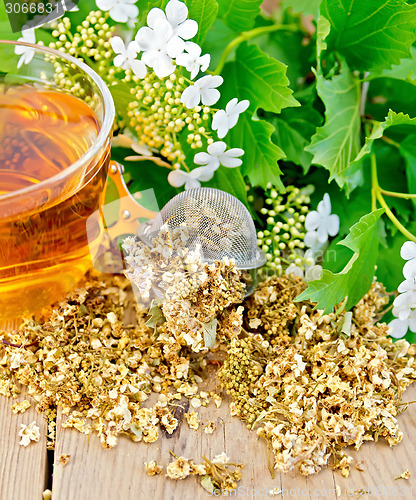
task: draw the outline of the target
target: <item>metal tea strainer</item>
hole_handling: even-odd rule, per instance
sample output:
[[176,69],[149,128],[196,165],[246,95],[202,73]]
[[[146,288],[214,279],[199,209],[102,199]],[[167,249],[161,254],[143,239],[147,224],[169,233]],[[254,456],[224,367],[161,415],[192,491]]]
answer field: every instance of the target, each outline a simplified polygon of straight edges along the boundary
[[138,229],[138,236],[147,246],[152,246],[152,239],[164,226],[169,230],[185,227],[189,230],[189,239],[184,245],[191,250],[198,248],[204,261],[211,263],[226,257],[234,259],[237,267],[242,270],[250,270],[263,266],[267,260],[264,252],[258,248],[256,230],[251,216],[245,205],[235,197],[226,192],[212,188],[203,187],[187,190],[177,195],[169,201],[155,218],[140,225]]

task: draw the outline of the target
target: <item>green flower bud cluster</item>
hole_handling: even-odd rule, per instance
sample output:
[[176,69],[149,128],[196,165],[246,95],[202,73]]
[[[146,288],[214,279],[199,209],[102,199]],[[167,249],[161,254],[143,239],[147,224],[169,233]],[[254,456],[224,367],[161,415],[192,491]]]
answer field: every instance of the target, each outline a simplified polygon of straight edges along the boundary
[[[128,126],[136,132],[139,142],[154,150],[158,150],[177,169],[184,165],[185,159],[184,146],[193,149],[205,148],[214,141],[210,133],[209,121],[215,111],[206,106],[197,106],[192,109],[187,109],[180,101],[182,93],[188,84],[178,70],[166,78],[160,79],[152,72],[148,73],[145,78],[139,79],[128,69],[124,80],[128,82],[133,81],[135,85],[129,90],[134,98],[128,105],[128,113],[129,121]],[[182,144],[178,136],[183,132],[187,135],[186,144]]]
[[112,64],[114,53],[111,47],[110,40],[115,30],[115,26],[110,26],[107,22],[109,15],[100,11],[91,11],[83,22],[72,32],[72,27],[70,19],[65,16],[60,21],[55,21],[51,24],[52,30],[52,36],[57,40],[49,44],[50,47],[69,54],[86,62],[94,68],[100,76],[104,78],[108,83],[116,82],[116,74],[122,73],[121,69],[115,68]]
[[[60,20],[51,23],[52,35],[56,40],[50,43],[49,47],[71,55],[93,67],[108,84],[115,83],[123,72],[112,65],[113,52],[110,41],[115,28],[107,23],[109,15],[100,11],[92,11],[80,25],[73,29],[70,18],[65,16]],[[61,88],[78,97],[88,104],[94,111],[100,104],[98,95],[92,90],[88,91],[80,80],[79,74],[75,66],[63,65],[53,56],[47,56],[47,60],[51,61],[55,68],[54,80],[57,87]]]
[[310,209],[310,200],[311,186],[303,189],[288,185],[286,193],[280,193],[269,183],[263,193],[261,206],[256,206],[259,201],[254,191],[249,194],[248,199],[253,205],[264,225],[262,229],[257,232],[257,245],[267,254],[266,273],[268,268],[278,275],[282,275],[283,270],[293,263],[300,267],[304,267],[304,260],[299,254],[299,250],[305,250],[304,236],[306,232],[305,227],[305,218]]
[[[115,55],[110,42],[116,28],[108,24],[108,12],[92,11],[80,25],[74,28],[68,16],[52,23],[52,36],[57,40],[50,43],[50,47],[69,54],[85,62],[95,69],[109,86],[123,82],[131,95],[131,100],[126,109],[117,110],[116,128],[123,129],[127,126],[137,135],[138,142],[159,153],[164,157],[177,169],[184,167],[189,170],[185,163],[185,151],[194,150],[205,148],[214,142],[210,125],[212,117],[217,110],[206,106],[197,106],[192,109],[186,108],[180,101],[182,93],[191,82],[180,74],[180,68],[164,79],[158,78],[150,68],[145,78],[140,79],[129,69],[125,70],[114,66],[113,61]],[[94,96],[86,96],[84,90],[71,70],[63,68],[60,64],[54,63],[56,68],[55,81],[58,86],[81,98],[90,104]]]
[[260,398],[254,397],[254,391],[256,383],[262,374],[263,370],[262,365],[253,359],[253,348],[250,339],[245,339],[233,338],[227,353],[228,356],[218,374],[221,385],[232,398],[237,413],[239,417],[247,421],[249,426],[253,423],[265,407]]

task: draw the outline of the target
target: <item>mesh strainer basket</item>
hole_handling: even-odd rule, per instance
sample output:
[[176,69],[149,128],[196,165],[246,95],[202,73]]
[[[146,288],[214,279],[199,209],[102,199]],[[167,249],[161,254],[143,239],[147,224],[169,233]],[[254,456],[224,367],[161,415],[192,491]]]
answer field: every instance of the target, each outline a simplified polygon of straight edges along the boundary
[[154,235],[158,234],[164,224],[170,230],[181,227],[186,227],[189,236],[185,246],[193,251],[200,244],[200,251],[204,260],[209,263],[222,259],[226,256],[234,259],[237,267],[243,270],[248,270],[260,267],[266,262],[266,254],[257,247],[257,239],[255,227],[251,216],[246,207],[235,197],[223,191],[212,188],[203,187],[187,190],[177,195],[169,201],[155,218],[139,226],[138,235],[143,242],[151,246]]

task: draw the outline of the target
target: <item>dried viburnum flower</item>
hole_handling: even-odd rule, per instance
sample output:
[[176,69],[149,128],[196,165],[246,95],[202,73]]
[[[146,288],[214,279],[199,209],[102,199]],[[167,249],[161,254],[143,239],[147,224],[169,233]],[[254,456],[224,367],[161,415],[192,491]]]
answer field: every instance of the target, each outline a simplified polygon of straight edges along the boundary
[[163,473],[163,467],[158,465],[156,461],[152,460],[149,462],[144,462],[145,468],[146,473],[150,476],[159,475]]
[[29,425],[21,424],[21,428],[18,434],[21,439],[19,442],[19,445],[26,447],[30,444],[31,441],[38,442],[40,438],[40,431],[38,426],[36,426],[36,422],[34,421]]

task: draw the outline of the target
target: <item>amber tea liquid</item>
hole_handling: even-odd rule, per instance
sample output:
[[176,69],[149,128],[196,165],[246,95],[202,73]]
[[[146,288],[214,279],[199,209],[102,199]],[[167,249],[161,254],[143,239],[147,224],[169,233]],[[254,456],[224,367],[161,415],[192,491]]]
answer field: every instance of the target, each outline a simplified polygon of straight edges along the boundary
[[[91,265],[86,229],[86,219],[99,208],[103,200],[109,155],[108,148],[92,161],[101,165],[86,165],[85,169],[91,173],[76,181],[76,185],[62,183],[62,193],[45,188],[33,207],[33,199],[24,193],[14,196],[0,215],[0,320],[27,315],[61,298],[84,274]],[[0,202],[5,195],[42,182],[62,172],[85,154],[93,143],[99,133],[99,122],[90,107],[78,98],[56,91],[23,85],[5,89],[0,86]]]

